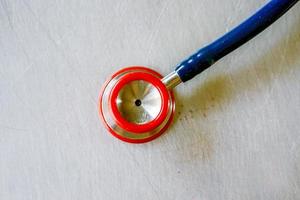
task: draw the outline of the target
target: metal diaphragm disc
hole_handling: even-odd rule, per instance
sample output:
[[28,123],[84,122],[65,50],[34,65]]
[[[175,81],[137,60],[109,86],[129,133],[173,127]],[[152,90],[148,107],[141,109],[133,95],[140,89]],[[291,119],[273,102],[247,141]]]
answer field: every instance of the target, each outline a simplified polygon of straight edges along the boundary
[[135,80],[137,81],[132,81],[127,84],[120,90],[117,100],[118,109],[124,119],[125,119],[129,122],[137,124],[143,124],[148,123],[153,120],[157,117],[160,111],[162,105],[161,97],[159,91],[151,84],[145,81],[141,80]]
[[114,136],[124,141],[132,143],[141,143],[150,141],[161,135],[169,126],[173,118],[175,107],[174,94],[166,88],[161,81],[162,76],[156,72],[145,67],[127,67],[114,74],[105,84],[100,94],[99,105],[100,116],[106,127],[112,134]]

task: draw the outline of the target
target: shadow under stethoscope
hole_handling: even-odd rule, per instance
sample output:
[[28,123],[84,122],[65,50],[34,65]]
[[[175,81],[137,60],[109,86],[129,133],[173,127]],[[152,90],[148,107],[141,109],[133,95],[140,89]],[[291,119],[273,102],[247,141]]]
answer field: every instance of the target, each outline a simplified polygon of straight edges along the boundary
[[[256,62],[233,71],[226,73],[220,73],[216,75],[206,74],[210,72],[204,72],[201,82],[197,88],[188,89],[191,83],[187,83],[187,86],[182,93],[176,93],[176,114],[174,120],[173,125],[162,138],[166,137],[174,137],[171,135],[176,134],[175,139],[179,139],[178,145],[169,148],[167,151],[176,151],[177,160],[183,162],[191,160],[199,160],[206,161],[210,160],[214,153],[215,149],[216,134],[213,127],[210,127],[209,130],[202,130],[198,124],[205,123],[214,112],[218,112],[222,106],[230,103],[232,99],[242,92],[246,92],[250,90],[260,90],[259,86],[263,84],[264,86],[273,84],[277,77],[285,76],[285,74],[292,73],[300,59],[300,20],[296,20],[292,30],[286,30],[287,34],[279,40],[280,42],[271,47],[268,52],[258,57]],[[192,129],[198,134],[187,135],[183,132],[176,132],[176,129],[185,130]],[[241,85],[239,80],[248,80]],[[259,79],[259,83],[255,82]]]

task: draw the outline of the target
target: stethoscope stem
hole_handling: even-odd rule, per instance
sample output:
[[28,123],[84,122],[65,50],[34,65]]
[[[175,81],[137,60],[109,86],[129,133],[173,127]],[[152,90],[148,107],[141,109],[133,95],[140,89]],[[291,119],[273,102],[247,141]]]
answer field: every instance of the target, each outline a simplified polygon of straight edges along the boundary
[[182,83],[182,81],[180,77],[176,71],[174,71],[172,72],[163,78],[161,79],[163,84],[165,85],[168,90],[171,90],[181,83]]

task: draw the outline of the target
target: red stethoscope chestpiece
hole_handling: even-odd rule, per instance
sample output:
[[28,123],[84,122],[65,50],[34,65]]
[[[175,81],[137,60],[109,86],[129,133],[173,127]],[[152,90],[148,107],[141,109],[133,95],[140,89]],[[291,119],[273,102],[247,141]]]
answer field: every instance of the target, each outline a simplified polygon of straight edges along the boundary
[[148,68],[139,66],[125,68],[115,73],[104,85],[100,93],[99,104],[99,110],[100,116],[106,127],[111,133],[114,136],[124,141],[132,143],[142,143],[150,141],[160,136],[168,127],[172,121],[175,109],[175,104],[173,92],[168,90],[161,80],[162,76],[158,73]]

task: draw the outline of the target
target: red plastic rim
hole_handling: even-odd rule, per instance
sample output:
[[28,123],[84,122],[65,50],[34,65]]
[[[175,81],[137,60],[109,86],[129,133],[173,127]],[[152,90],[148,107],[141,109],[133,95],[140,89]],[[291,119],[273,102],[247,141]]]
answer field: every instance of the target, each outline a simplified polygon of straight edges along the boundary
[[[121,77],[114,87],[111,93],[110,100],[109,99],[112,115],[117,124],[124,129],[130,132],[142,133],[154,130],[157,127],[163,122],[166,117],[168,113],[168,108],[169,96],[168,91],[164,84],[163,84],[159,78],[148,73],[142,72],[131,72]],[[137,80],[142,80],[151,84],[159,91],[161,98],[162,105],[159,113],[156,118],[149,122],[144,124],[137,124],[129,122],[125,119],[122,116],[118,109],[116,101],[119,93],[122,88],[128,83],[132,81],[136,81]]]

